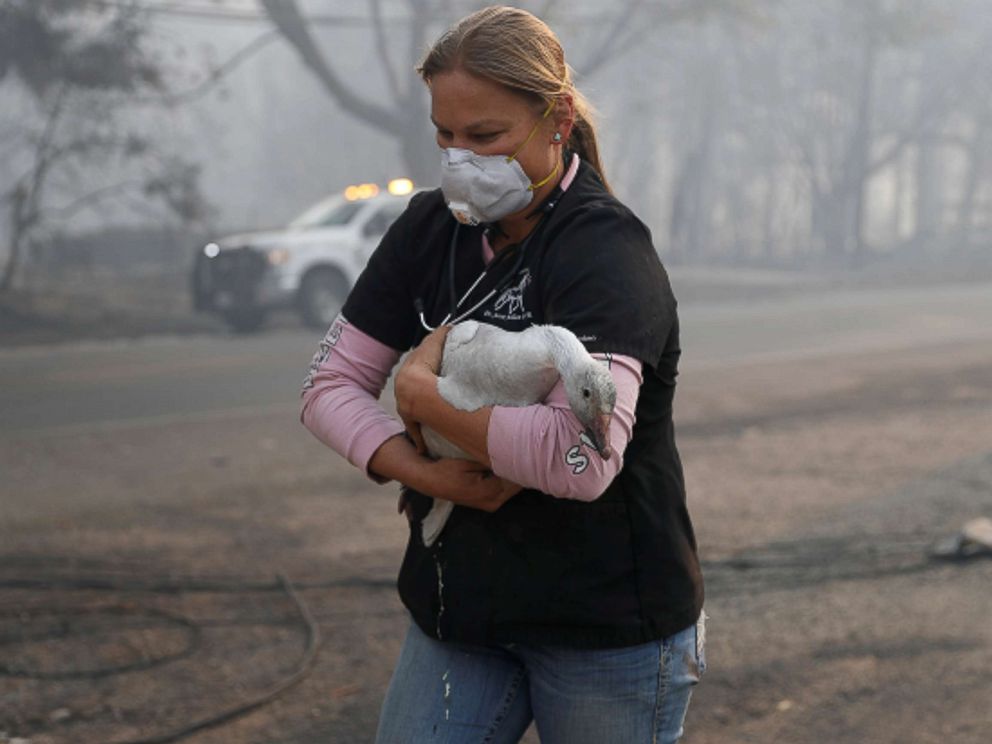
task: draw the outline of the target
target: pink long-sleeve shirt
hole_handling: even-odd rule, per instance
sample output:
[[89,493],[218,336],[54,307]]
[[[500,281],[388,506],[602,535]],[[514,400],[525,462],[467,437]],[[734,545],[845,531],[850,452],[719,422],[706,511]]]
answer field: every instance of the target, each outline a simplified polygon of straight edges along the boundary
[[[623,454],[631,436],[638,393],[642,379],[640,361],[622,355],[596,354],[610,368],[618,393],[609,433],[613,456],[605,462],[580,436],[584,429],[570,409],[560,380],[543,403],[524,407],[493,406],[487,435],[487,446],[494,474],[512,482],[559,497],[590,501],[599,497],[622,467]],[[381,444],[404,431],[402,423],[379,407],[378,400],[401,354],[357,329],[340,315],[323,339],[313,361],[302,392],[301,422],[323,443],[380,482],[367,466]]]

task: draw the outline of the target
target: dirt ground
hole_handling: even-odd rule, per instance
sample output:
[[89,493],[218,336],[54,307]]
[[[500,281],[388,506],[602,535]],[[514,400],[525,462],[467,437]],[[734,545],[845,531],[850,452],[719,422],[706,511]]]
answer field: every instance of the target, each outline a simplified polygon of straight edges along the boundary
[[[307,661],[308,617],[320,634],[315,660],[299,683],[253,711],[182,740],[196,744],[368,742],[407,620],[392,588],[407,529],[395,509],[395,486],[375,486],[313,441],[289,411],[2,435],[0,448],[0,739],[38,744],[150,741],[272,691]],[[992,559],[937,563],[927,556],[932,543],[973,516],[992,516],[992,347],[950,344],[937,348],[684,371],[677,399],[677,430],[707,583],[708,671],[696,692],[687,722],[686,744],[866,742],[882,744],[985,744],[992,722]]]

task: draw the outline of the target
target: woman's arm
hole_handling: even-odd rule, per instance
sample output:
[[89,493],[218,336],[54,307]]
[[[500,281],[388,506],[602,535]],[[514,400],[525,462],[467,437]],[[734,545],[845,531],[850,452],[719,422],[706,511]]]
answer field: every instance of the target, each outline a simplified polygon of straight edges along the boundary
[[375,479],[368,467],[372,455],[384,442],[403,433],[404,426],[380,408],[378,401],[390,373],[400,356],[399,352],[361,332],[339,314],[321,342],[312,362],[302,390],[301,422],[320,441]]
[[[382,476],[397,480],[421,493],[458,504],[491,512],[496,510],[511,497],[521,490],[520,486],[492,474],[488,467],[469,460],[449,458],[433,460],[421,454],[407,437],[395,437],[383,443],[374,454],[370,462],[370,470]],[[402,511],[403,500],[399,504]]]
[[301,422],[322,442],[379,482],[394,479],[425,494],[481,509],[494,510],[520,488],[490,474],[488,467],[462,460],[432,460],[420,454],[407,438],[403,437],[404,425],[381,409],[378,401],[389,374],[399,357],[399,352],[369,337],[339,315],[322,341],[313,361],[302,391]]
[[488,448],[493,472],[502,477],[560,498],[590,501],[598,499],[622,468],[624,452],[632,436],[642,376],[641,362],[629,356],[595,353],[594,357],[608,365],[617,390],[616,401],[608,432],[613,455],[605,461],[583,435],[583,427],[569,406],[563,383],[559,381],[542,404],[523,407],[495,407],[490,418],[488,437]]

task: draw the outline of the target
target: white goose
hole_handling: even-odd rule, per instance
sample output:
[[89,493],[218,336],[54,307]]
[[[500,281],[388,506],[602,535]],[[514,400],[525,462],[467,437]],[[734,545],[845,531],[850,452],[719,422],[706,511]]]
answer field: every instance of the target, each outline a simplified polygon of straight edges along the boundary
[[[527,406],[543,401],[560,378],[563,382],[570,408],[585,428],[585,439],[605,460],[611,456],[608,430],[616,399],[616,388],[607,367],[592,357],[573,333],[559,326],[536,325],[520,332],[511,332],[478,321],[466,321],[452,327],[446,336],[437,391],[449,404],[461,410],[472,411],[488,405]],[[422,524],[423,542],[429,546],[438,538],[453,507],[452,501],[436,500]],[[425,425],[422,429],[425,442],[432,457],[472,458]]]

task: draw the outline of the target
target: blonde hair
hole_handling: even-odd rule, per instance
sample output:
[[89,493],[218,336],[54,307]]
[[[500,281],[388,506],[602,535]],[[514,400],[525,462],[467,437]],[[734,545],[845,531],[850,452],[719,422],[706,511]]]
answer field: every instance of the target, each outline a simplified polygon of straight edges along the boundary
[[430,49],[416,70],[428,86],[435,75],[457,69],[497,82],[545,107],[563,93],[569,93],[574,101],[575,119],[567,145],[594,168],[605,186],[609,189],[601,163],[592,108],[588,101],[574,86],[571,69],[565,61],[564,52],[556,35],[542,20],[524,10],[506,6],[491,6],[471,14],[449,28]]

